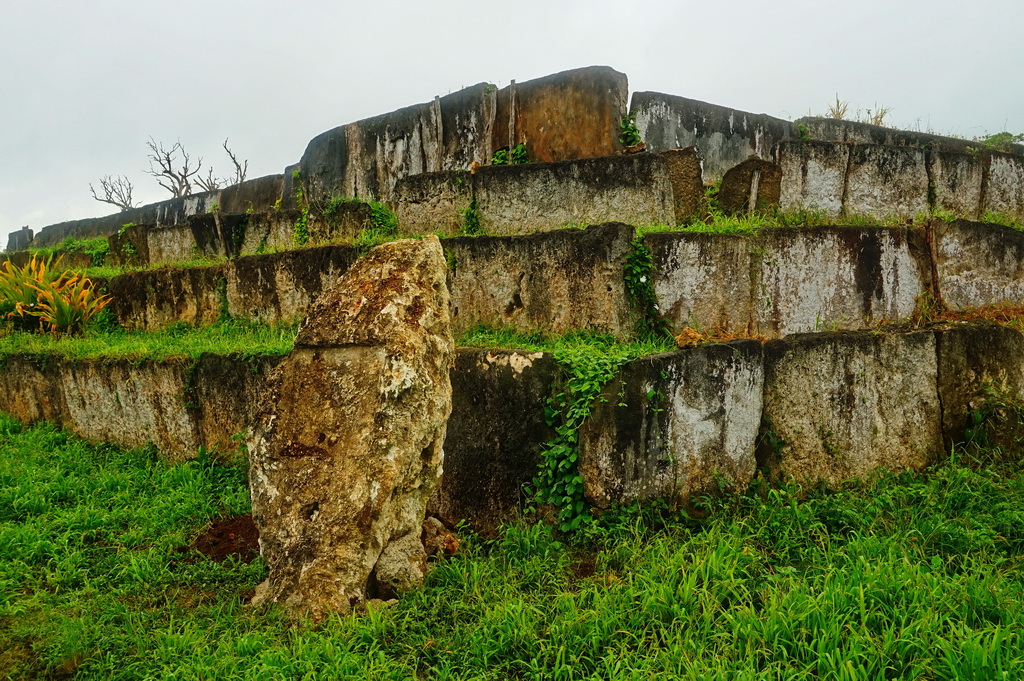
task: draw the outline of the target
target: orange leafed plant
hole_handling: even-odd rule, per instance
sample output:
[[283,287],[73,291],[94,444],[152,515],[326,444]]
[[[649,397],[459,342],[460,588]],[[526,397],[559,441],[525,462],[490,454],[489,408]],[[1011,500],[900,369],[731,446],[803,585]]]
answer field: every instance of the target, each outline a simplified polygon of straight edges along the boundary
[[43,259],[34,255],[24,267],[19,267],[7,261],[0,270],[0,316],[13,322],[25,329],[38,329],[44,327],[53,334],[80,332],[87,321],[110,302],[109,296],[97,295],[90,280],[74,272],[59,270],[60,259]]

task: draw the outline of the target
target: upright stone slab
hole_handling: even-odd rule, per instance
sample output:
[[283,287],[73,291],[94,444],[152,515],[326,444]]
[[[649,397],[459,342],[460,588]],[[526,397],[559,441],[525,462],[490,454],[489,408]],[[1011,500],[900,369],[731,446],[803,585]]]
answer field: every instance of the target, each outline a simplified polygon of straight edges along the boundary
[[993,152],[989,156],[987,172],[985,178],[981,215],[989,212],[1018,219],[1024,219],[1024,158],[1007,154]]
[[850,153],[849,146],[841,143],[789,140],[779,144],[775,151],[775,159],[782,169],[782,179],[780,202],[782,210],[791,211],[800,209],[819,210],[831,215],[841,214]]
[[869,332],[822,333],[791,336],[765,344],[764,432],[758,458],[759,468],[769,477],[813,483],[819,481],[835,487],[852,478],[870,476],[877,468],[896,472],[908,469],[921,469],[943,453],[941,407],[937,384],[936,341],[931,330],[904,334],[873,334]]
[[454,349],[449,320],[445,259],[437,237],[388,243],[373,249],[313,304],[298,333],[294,351],[273,371],[250,449],[250,479],[254,519],[261,534],[261,550],[269,569],[269,578],[258,587],[253,603],[278,603],[294,614],[308,613],[317,620],[332,612],[346,612],[369,597],[393,595],[420,582],[425,568],[425,555],[419,538],[426,504],[440,476],[447,419],[452,408],[450,374]]
[[843,202],[843,213],[883,217],[911,218],[928,210],[929,181],[924,150],[907,147],[872,145],[853,145],[850,149],[849,165]]
[[754,157],[751,157],[727,171],[724,175],[718,197],[719,208],[727,215],[758,212],[771,208],[777,208],[780,200],[781,184],[781,169],[777,164]]
[[956,152],[929,151],[927,155],[928,163],[928,172],[934,208],[968,219],[977,219],[979,215],[984,173],[984,161],[975,154]]
[[671,149],[662,152],[658,155],[665,159],[673,194],[676,224],[682,224],[700,215],[704,193],[702,162],[697,146],[693,146],[683,149]]
[[1008,226],[960,220],[950,223],[940,222],[937,228],[936,268],[940,289],[946,303],[955,308],[977,306],[1005,301],[1024,302],[1024,234]]

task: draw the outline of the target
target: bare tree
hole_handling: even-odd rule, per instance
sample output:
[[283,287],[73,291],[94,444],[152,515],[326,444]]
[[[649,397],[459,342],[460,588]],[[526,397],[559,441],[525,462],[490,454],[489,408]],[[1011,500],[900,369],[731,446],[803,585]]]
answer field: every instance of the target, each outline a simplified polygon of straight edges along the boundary
[[222,187],[240,183],[245,180],[247,172],[247,160],[240,163],[236,155],[228,146],[228,139],[225,140],[222,146],[232,162],[235,169],[234,179],[215,177],[212,168],[208,169],[207,177],[197,176],[195,180],[196,184],[206,191],[212,191]]
[[[162,143],[155,142],[151,137],[148,142],[150,166],[149,174],[154,176],[159,184],[170,192],[175,197],[184,197],[192,194],[192,182],[202,166],[202,158],[197,159],[196,167],[191,167],[192,160],[178,140],[170,149],[166,149]],[[177,159],[180,154],[181,160]]]
[[122,212],[135,207],[132,196],[133,190],[133,186],[128,178],[120,175],[114,178],[108,175],[100,180],[101,188],[103,195],[102,199],[97,193],[90,182],[89,186],[94,199],[98,201],[108,203],[117,206]]

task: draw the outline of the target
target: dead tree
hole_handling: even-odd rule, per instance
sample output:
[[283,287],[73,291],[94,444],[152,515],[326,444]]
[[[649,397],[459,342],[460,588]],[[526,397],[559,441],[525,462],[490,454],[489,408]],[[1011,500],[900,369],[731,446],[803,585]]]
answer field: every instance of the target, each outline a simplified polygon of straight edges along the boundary
[[[191,167],[192,160],[178,140],[170,149],[165,149],[162,143],[155,142],[151,137],[148,142],[150,166],[149,174],[154,176],[159,184],[170,192],[175,197],[184,197],[192,194],[192,182],[199,172],[202,166],[202,158],[197,159],[196,167]],[[181,160],[177,159],[180,154]]]
[[212,168],[208,169],[207,177],[197,176],[195,180],[196,184],[206,191],[212,191],[222,187],[240,183],[245,180],[247,172],[247,160],[240,163],[236,155],[228,146],[228,139],[225,140],[222,146],[232,162],[235,169],[234,179],[215,177]]
[[89,185],[93,198],[98,201],[108,203],[116,206],[122,211],[128,210],[135,207],[132,196],[133,190],[133,186],[128,178],[120,175],[114,178],[108,175],[100,180],[103,197],[98,195],[91,183]]

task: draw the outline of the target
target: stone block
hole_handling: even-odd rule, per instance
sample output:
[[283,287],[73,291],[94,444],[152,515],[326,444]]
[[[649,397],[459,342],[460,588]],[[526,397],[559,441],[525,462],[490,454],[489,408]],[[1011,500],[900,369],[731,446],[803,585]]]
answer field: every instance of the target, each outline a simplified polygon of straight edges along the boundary
[[[908,469],[922,469],[943,454],[940,402],[937,387],[936,339],[930,330],[905,334],[875,334],[863,332],[800,334],[765,344],[764,429],[772,431],[772,437],[763,437],[758,457],[759,468],[772,479],[794,478],[803,483],[823,482],[835,487],[853,478],[866,478],[879,469],[896,472]],[[776,450],[769,445],[780,442]]]
[[776,147],[775,160],[782,169],[782,180],[780,196],[780,208],[785,211],[804,209],[820,211],[832,216],[838,216],[843,210],[843,199],[850,152],[848,144],[790,140],[782,142]]
[[134,225],[129,223],[123,226],[108,236],[108,261],[115,266],[136,266],[148,264],[150,256],[148,239],[150,225]]
[[552,162],[613,155],[620,152],[622,147],[618,140],[622,118],[626,114],[628,87],[626,75],[605,66],[593,66],[563,72],[520,83],[513,83],[498,92],[496,115],[494,123],[493,149],[525,143],[531,162]]
[[591,415],[579,432],[579,467],[587,500],[599,508],[661,498],[684,504],[696,495],[718,491],[719,475],[736,489],[744,489],[754,476],[756,466],[755,449],[761,417],[763,374],[761,343],[753,341],[738,341],[726,344],[712,344],[636,360],[623,367],[618,377],[606,386]]
[[20,229],[9,234],[6,250],[7,254],[12,252],[26,250],[33,239],[34,233],[27,225]]
[[1005,226],[963,220],[950,223],[939,223],[936,232],[936,267],[940,290],[946,303],[955,308],[978,306],[1004,301],[1024,302],[1024,233]]
[[270,254],[241,257],[224,265],[225,285],[225,304],[229,316],[256,320],[266,323],[295,323],[301,320],[310,304],[356,261],[359,253],[351,246],[332,245],[306,248]]
[[751,274],[751,240],[745,236],[690,232],[656,233],[644,235],[644,243],[651,250],[655,266],[654,287],[661,312],[677,330],[688,326],[702,331],[715,330],[725,333],[742,335],[752,332],[753,308]]
[[353,239],[363,230],[371,227],[373,211],[371,205],[365,201],[355,200],[333,200],[326,205],[319,207],[315,214],[311,211],[307,218],[307,229],[310,243],[317,244],[323,244]]
[[199,326],[211,325],[220,318],[225,301],[223,289],[226,284],[223,267],[218,266],[187,268],[170,268],[126,273],[108,280],[107,291],[112,297],[110,307],[121,325],[130,330],[156,330],[178,322]]
[[704,182],[713,183],[722,177],[726,171],[752,155],[762,158],[768,158],[776,143],[794,136],[790,122],[762,114],[754,114],[687,98],[653,92],[635,92],[632,97],[630,112],[635,117],[637,127],[650,151],[658,152],[696,145],[699,149],[703,162]]
[[476,532],[487,537],[495,537],[502,525],[518,517],[523,499],[523,487],[534,479],[538,471],[540,450],[553,435],[544,418],[546,404],[561,373],[559,365],[550,355],[507,350],[460,348],[452,372],[453,410],[446,430],[444,471],[440,483],[427,509],[450,527],[464,520]]
[[758,237],[759,253],[753,265],[754,311],[757,331],[769,337],[815,331],[864,328],[874,321],[905,319],[913,313],[916,297],[923,293],[923,276],[917,259],[910,232],[903,228],[830,227],[765,229]]
[[880,219],[884,217],[911,218],[928,211],[929,181],[924,150],[908,147],[869,145],[853,145],[850,149],[849,164],[843,210],[848,215],[862,215],[873,216]]
[[[822,117],[804,117],[795,121],[794,126],[802,130],[807,138],[822,141],[847,142],[866,144],[913,147],[945,152],[963,153],[977,151],[983,149],[984,145],[974,141],[942,136],[929,133],[901,130],[894,128],[853,121]],[[1024,145],[1010,145],[1010,149],[1017,154],[1024,154]]]
[[927,154],[930,185],[934,198],[933,205],[935,209],[951,213],[956,216],[968,219],[977,219],[980,215],[984,169],[983,161],[978,155],[959,152],[929,151]]
[[700,216],[703,207],[704,189],[702,174],[702,162],[697,147],[692,146],[685,149],[672,149],[658,153],[665,159],[673,193],[675,224],[682,224]]
[[1015,328],[993,324],[960,324],[936,330],[938,358],[938,390],[942,408],[942,427],[946,452],[955,443],[964,441],[966,428],[975,426],[970,422],[969,413],[985,408],[993,397],[1020,405],[1024,399],[1024,334]]
[[581,230],[560,230],[521,237],[464,237],[445,240],[444,245],[449,263],[448,285],[452,296],[452,322],[456,334],[479,324],[512,328],[524,332],[562,333],[584,329],[624,336],[631,333],[634,318],[625,290],[623,270],[635,233],[632,227],[622,224],[605,224]]
[[396,184],[393,201],[400,231],[409,234],[423,234],[438,233],[448,235],[458,234],[463,229],[464,213],[470,206],[473,199],[473,177],[466,171],[450,171],[437,173],[426,173],[401,179]]
[[252,179],[223,188],[220,192],[219,208],[222,213],[251,213],[270,211],[278,201],[283,201],[284,177],[281,173]]
[[718,208],[727,215],[762,212],[779,206],[781,191],[781,169],[777,164],[752,157],[729,169],[723,177],[718,196]]
[[1024,221],[1024,157],[992,152],[989,156],[987,172],[985,176],[981,214],[992,213]]
[[672,224],[676,218],[672,187],[665,160],[655,154],[637,154],[552,163],[531,163],[523,165],[480,167],[474,175],[475,194],[481,226],[490,234],[521,234],[554,229],[568,225],[584,225],[615,221],[636,225]]

